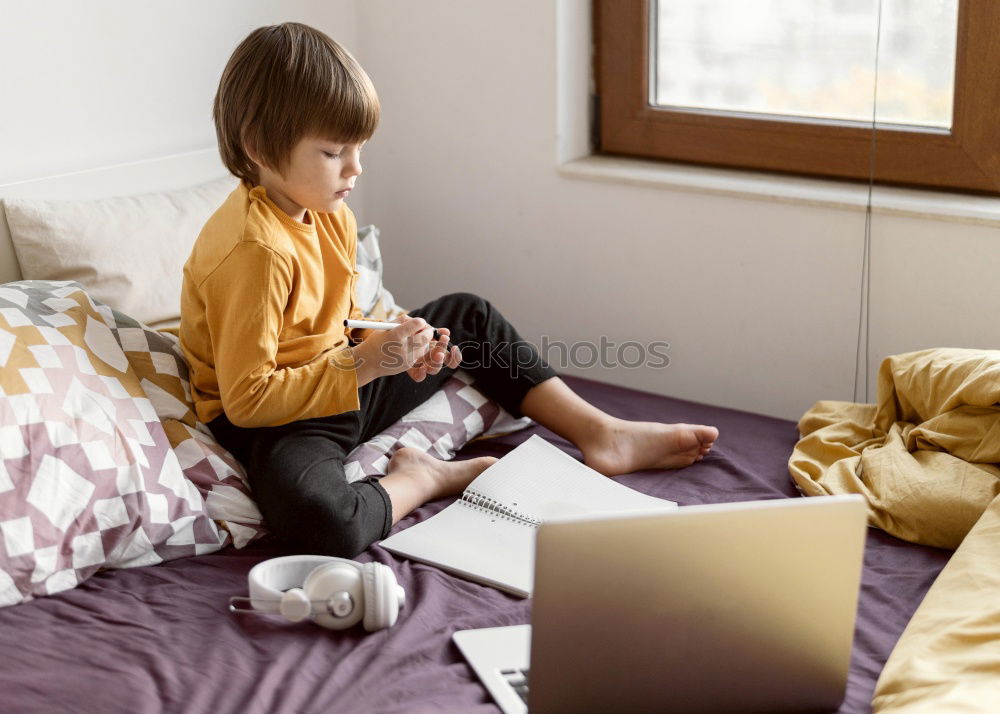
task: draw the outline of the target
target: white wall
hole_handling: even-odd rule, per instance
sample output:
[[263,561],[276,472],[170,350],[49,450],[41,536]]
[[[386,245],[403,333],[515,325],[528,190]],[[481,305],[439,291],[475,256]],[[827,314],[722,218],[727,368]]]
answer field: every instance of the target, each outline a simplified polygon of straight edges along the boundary
[[[409,308],[449,291],[469,290],[490,298],[529,340],[596,341],[603,335],[614,341],[670,341],[671,365],[662,370],[576,370],[583,376],[715,404],[795,418],[817,398],[851,398],[864,215],[855,211],[569,179],[557,175],[557,155],[573,154],[583,133],[569,118],[586,111],[579,83],[585,76],[586,46],[562,42],[566,21],[586,27],[586,7],[578,0],[423,0],[419,3],[390,0],[233,0],[152,2],[145,0],[0,0],[0,184],[25,179],[204,148],[214,143],[210,104],[222,69],[234,46],[255,26],[289,20],[305,21],[326,31],[356,54],[372,76],[383,103],[383,123],[366,152],[365,173],[351,202],[360,220],[382,228],[388,287]],[[872,372],[883,355],[937,345],[996,347],[1000,230],[959,223],[876,215],[873,232]]]
[[[588,48],[561,45],[564,28],[587,22],[586,7],[580,0],[481,2],[426,0],[416,3],[369,0],[358,10],[360,59],[373,78],[383,104],[383,123],[367,152],[364,219],[382,228],[388,282],[399,302],[411,308],[448,291],[469,290],[491,299],[528,339],[538,343],[543,335],[569,343],[599,339],[671,342],[671,365],[663,370],[567,370],[583,376],[689,399],[795,419],[817,399],[852,399],[864,222],[864,212],[563,178],[557,174],[557,153],[565,154],[566,118],[559,115],[559,102],[581,96],[559,82],[577,82]],[[998,347],[1000,228],[875,214],[872,229],[871,374],[885,355],[934,346]]]
[[332,31],[352,51],[356,50],[356,3],[351,0],[286,0],[280,3],[267,0],[171,0],[165,3],[148,0],[0,0],[0,184],[206,148],[216,144],[211,116],[213,99],[224,65],[237,44],[255,27],[286,21],[300,21]]

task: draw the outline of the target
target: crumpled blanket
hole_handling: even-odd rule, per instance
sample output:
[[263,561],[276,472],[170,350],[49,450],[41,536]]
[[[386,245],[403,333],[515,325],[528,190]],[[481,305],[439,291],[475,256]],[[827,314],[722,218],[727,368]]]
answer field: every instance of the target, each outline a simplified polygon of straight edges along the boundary
[[874,713],[937,714],[941,712],[1000,712],[1000,500],[994,499],[935,581],[896,644],[878,680],[872,704]]
[[950,549],[956,548],[1000,491],[1000,351],[951,348],[938,348],[891,356],[883,361],[877,378],[877,405],[835,401],[818,401],[799,421],[800,438],[789,461],[789,470],[797,486],[807,495],[861,493],[868,500],[870,523],[904,540]]
[[898,537],[956,551],[920,605],[893,650],[878,681],[872,705],[875,712],[1000,712],[1000,495],[1000,351],[941,348],[890,356],[882,363],[877,381],[877,405],[822,401],[813,406],[798,423],[801,437],[788,463],[795,484],[808,495],[860,493],[868,499],[870,523]]

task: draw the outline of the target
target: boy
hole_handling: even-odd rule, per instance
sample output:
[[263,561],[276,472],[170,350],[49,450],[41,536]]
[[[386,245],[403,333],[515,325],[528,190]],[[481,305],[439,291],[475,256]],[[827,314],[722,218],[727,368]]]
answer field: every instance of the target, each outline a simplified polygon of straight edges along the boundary
[[356,220],[344,201],[362,171],[359,152],[378,124],[380,105],[369,78],[350,54],[321,32],[296,22],[256,29],[237,48],[225,68],[215,100],[213,115],[223,162],[242,182],[203,227],[184,269],[180,344],[190,367],[192,393],[198,416],[245,467],[256,501],[271,532],[300,552],[352,557],[387,535],[392,525],[424,502],[459,492],[495,459],[487,457],[447,463],[405,447],[393,454],[386,476],[348,483],[342,467],[345,455],[430,397],[456,368],[463,367],[476,379],[477,386],[515,416],[526,415],[579,445],[587,464],[607,476],[647,468],[677,468],[703,458],[719,434],[714,427],[622,421],[604,413],[575,395],[490,303],[472,294],[449,294],[403,316],[398,327],[388,331],[346,330],[343,319],[362,317],[354,303]]

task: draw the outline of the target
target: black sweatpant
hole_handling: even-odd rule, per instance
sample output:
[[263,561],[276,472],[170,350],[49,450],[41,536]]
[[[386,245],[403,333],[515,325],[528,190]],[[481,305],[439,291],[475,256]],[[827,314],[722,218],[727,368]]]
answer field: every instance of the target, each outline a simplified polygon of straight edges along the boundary
[[[347,453],[388,427],[432,395],[456,370],[444,367],[437,375],[429,375],[421,382],[415,382],[405,372],[376,379],[359,389],[359,410],[272,427],[248,428],[233,426],[224,413],[207,424],[216,438],[246,469],[253,495],[269,530],[287,546],[301,553],[353,557],[390,532],[392,512],[388,494],[373,476],[348,484],[343,465]],[[475,378],[476,386],[516,417],[521,416],[520,403],[532,387],[556,374],[530,343],[524,341],[490,302],[470,293],[453,293],[437,299],[408,314],[425,319],[432,326],[450,328],[450,344],[459,345],[463,356],[460,367]]]

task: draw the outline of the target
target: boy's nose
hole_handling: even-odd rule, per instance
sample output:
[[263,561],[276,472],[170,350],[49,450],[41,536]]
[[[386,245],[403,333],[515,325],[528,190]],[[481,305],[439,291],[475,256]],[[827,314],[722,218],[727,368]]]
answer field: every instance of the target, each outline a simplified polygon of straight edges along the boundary
[[362,166],[359,160],[354,160],[352,161],[347,161],[344,165],[343,175],[348,177],[361,175],[363,172]]

